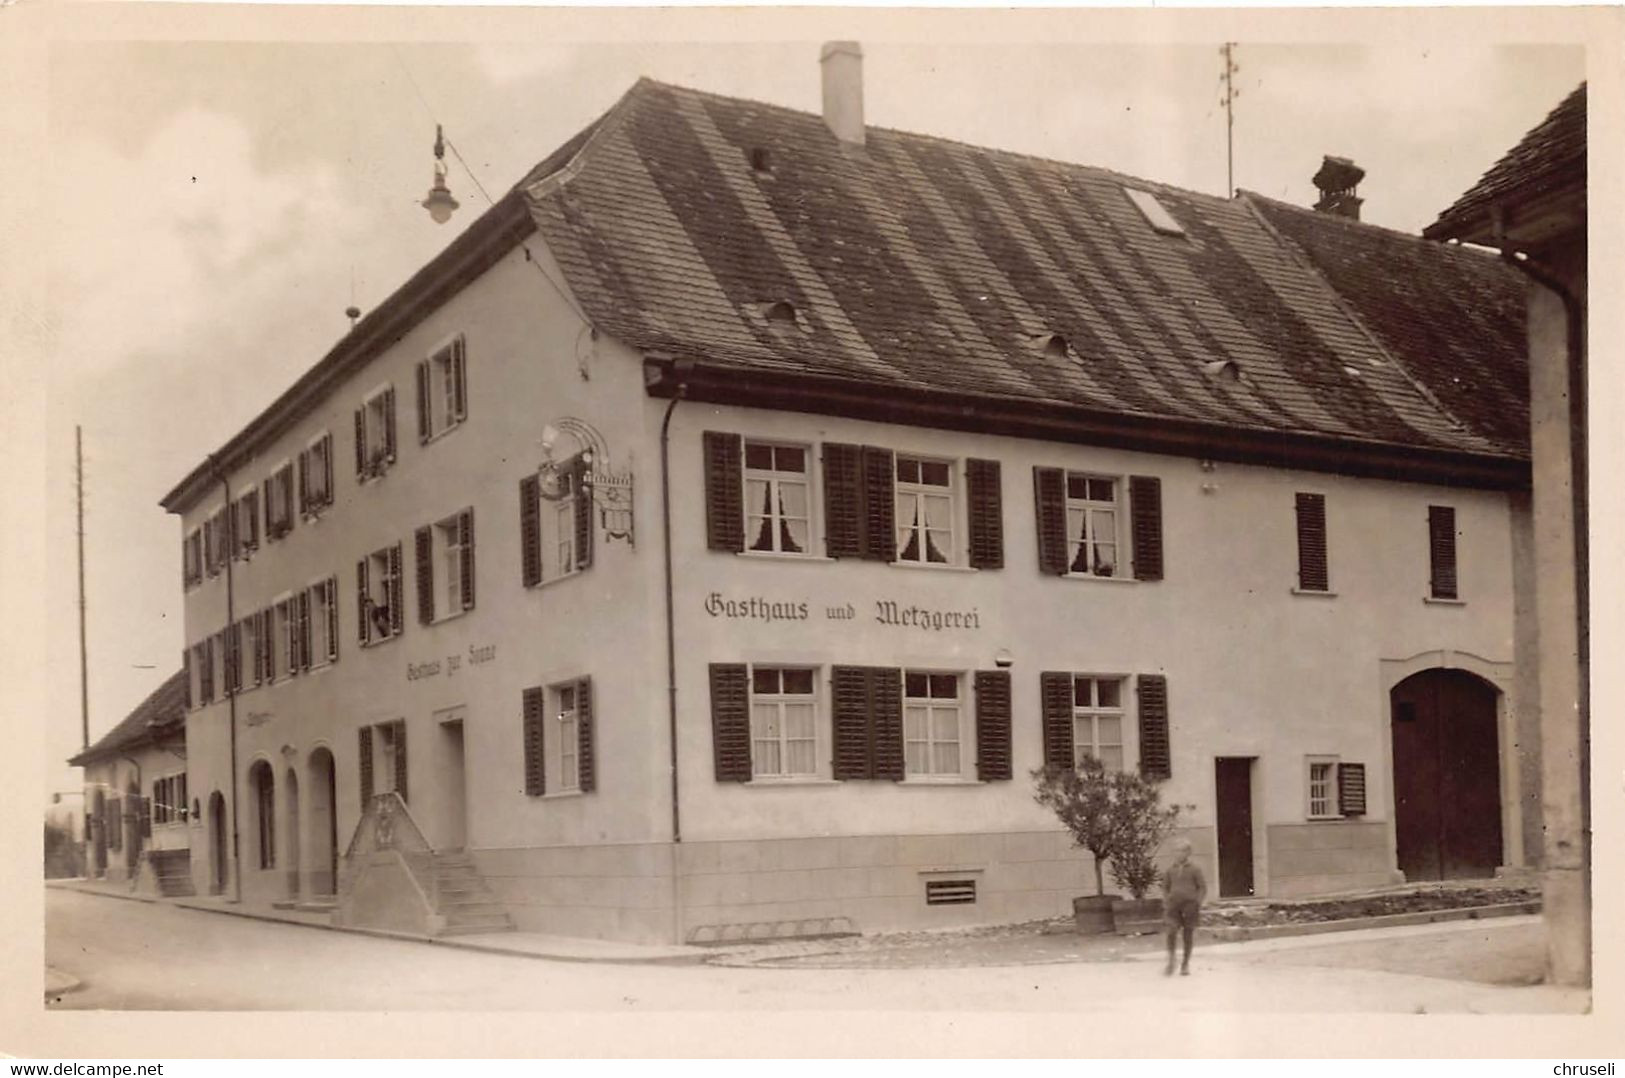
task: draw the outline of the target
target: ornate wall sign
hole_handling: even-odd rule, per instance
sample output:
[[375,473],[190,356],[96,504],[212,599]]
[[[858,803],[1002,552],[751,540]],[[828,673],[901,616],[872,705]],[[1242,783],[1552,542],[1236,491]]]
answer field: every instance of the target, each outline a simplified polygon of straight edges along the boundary
[[[588,490],[598,514],[598,525],[607,541],[622,539],[634,546],[633,494],[634,482],[631,470],[617,471],[613,468],[608,447],[601,433],[585,421],[566,416],[544,426],[540,440],[543,456],[537,472],[542,497],[553,502],[570,494],[566,481],[566,465],[579,459],[582,465],[581,481]],[[560,438],[568,438],[575,446],[560,445]]]

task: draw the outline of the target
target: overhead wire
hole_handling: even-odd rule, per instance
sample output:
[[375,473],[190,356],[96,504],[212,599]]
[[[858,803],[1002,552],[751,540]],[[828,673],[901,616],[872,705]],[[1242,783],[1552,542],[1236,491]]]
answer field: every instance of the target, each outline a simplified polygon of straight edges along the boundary
[[[442,139],[489,206],[496,204],[474,171],[460,153],[452,139],[444,136],[442,124],[396,45],[391,43],[390,48],[424,110],[440,130]],[[598,330],[592,319],[581,308],[567,290],[548,273],[523,239],[518,244],[525,254],[525,259],[542,277],[565,304],[580,317],[596,341]]]

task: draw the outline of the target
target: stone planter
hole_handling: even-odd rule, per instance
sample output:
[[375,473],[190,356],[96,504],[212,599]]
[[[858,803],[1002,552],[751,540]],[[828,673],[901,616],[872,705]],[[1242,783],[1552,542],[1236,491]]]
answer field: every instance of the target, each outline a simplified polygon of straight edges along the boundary
[[1117,898],[1113,906],[1113,917],[1116,934],[1127,936],[1158,933],[1162,930],[1163,903],[1160,898],[1135,899]]
[[1117,896],[1109,895],[1075,897],[1073,901],[1075,922],[1078,933],[1086,935],[1107,934],[1114,931],[1113,905],[1117,900]]

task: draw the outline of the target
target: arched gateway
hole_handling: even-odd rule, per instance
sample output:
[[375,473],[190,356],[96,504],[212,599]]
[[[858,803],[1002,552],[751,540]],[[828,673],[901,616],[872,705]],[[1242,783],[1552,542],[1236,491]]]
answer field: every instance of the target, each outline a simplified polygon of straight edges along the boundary
[[1497,689],[1478,677],[1459,669],[1430,669],[1408,677],[1391,689],[1391,712],[1397,865],[1408,881],[1490,877],[1503,860],[1499,738],[1497,724]]

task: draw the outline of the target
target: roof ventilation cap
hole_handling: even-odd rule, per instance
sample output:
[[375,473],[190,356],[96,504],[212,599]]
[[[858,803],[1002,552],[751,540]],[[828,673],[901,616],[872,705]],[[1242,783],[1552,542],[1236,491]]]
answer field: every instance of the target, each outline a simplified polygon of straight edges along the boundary
[[762,305],[760,313],[764,320],[773,325],[782,325],[799,328],[800,322],[797,310],[793,304],[784,300],[779,300]]
[[1221,359],[1207,362],[1202,365],[1203,372],[1207,377],[1227,382],[1237,382],[1241,380],[1242,372],[1240,364],[1230,359]]

